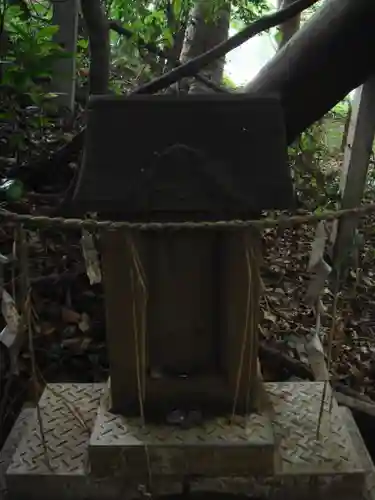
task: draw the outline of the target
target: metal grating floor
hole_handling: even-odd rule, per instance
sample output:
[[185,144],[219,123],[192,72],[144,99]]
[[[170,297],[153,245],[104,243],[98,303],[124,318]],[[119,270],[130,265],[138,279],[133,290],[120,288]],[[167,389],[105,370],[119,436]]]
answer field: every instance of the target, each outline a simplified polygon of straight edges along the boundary
[[329,387],[327,388],[319,435],[317,434],[324,384],[323,382],[286,382],[284,383],[269,383],[264,385],[275,408],[274,430],[281,459],[279,469],[279,474],[286,475],[330,475],[342,474],[363,476],[364,470],[353,447],[348,430],[345,424],[337,403],[332,397],[332,393]]
[[147,478],[150,470],[153,475],[185,476],[200,475],[219,477],[236,471],[239,475],[260,474],[274,474],[274,466],[275,444],[271,420],[265,415],[252,414],[249,418],[237,417],[234,423],[229,423],[229,418],[219,418],[207,420],[204,424],[188,429],[163,425],[142,424],[140,419],[117,416],[107,411],[103,403],[100,408],[90,442],[89,455],[93,473],[98,476],[117,475],[132,477]]
[[8,470],[7,474],[43,474],[53,472],[57,474],[79,474],[88,470],[87,457],[87,445],[96,414],[103,388],[103,384],[66,384],[51,384],[44,392],[40,401],[43,431],[45,439],[45,447],[42,442],[35,412],[34,417],[35,425],[23,438]]
[[[101,405],[90,442],[90,457],[92,461],[94,474],[103,470],[103,462],[109,466],[106,473],[111,474],[110,467],[112,461],[120,474],[135,474],[135,468],[139,469],[148,465],[155,474],[195,474],[218,475],[210,472],[214,459],[205,454],[207,447],[220,445],[221,456],[225,457],[227,447],[233,446],[230,464],[234,470],[239,463],[247,458],[244,451],[239,449],[238,444],[247,443],[250,448],[264,445],[273,455],[272,446],[275,432],[278,450],[277,475],[346,475],[348,481],[361,481],[364,471],[353,448],[348,431],[344,423],[336,401],[331,401],[331,393],[328,388],[318,439],[317,431],[324,383],[316,382],[289,382],[285,383],[265,383],[265,389],[274,405],[275,413],[272,429],[268,418],[258,415],[253,415],[247,420],[233,425],[222,419],[215,419],[202,426],[187,431],[164,426],[143,425],[139,419],[116,416],[106,411],[105,406]],[[186,465],[186,445],[190,451],[195,447],[199,450],[192,461],[193,470],[183,471],[183,467],[190,468],[191,464]],[[257,449],[261,475],[273,473],[261,462],[263,458]],[[248,474],[260,473],[248,466]],[[146,445],[148,449],[149,457],[142,452]],[[123,467],[119,467],[120,455],[123,460]],[[236,462],[236,452],[240,456]],[[135,455],[138,451],[138,461]],[[205,456],[200,460],[200,454]]]
[[[193,482],[192,489],[216,489],[267,495],[267,499],[297,498],[301,495],[327,499],[338,494],[344,500],[372,499],[373,470],[363,457],[363,443],[355,427],[333,401],[331,417],[327,415],[323,418],[321,440],[316,440],[317,415],[310,408],[316,408],[320,405],[321,383],[293,383],[267,384],[267,389],[274,403],[275,411],[274,433],[280,448],[280,465],[278,477],[225,479],[201,479]],[[6,478],[10,500],[79,499],[117,499],[136,492],[137,485],[110,477],[98,479],[91,473],[88,458],[89,433],[85,425],[92,429],[104,385],[90,384],[54,384],[44,392],[40,404],[43,414],[43,421],[49,466],[46,461],[44,448],[41,443],[35,412],[29,418],[29,425],[19,444],[7,473]],[[171,478],[167,481],[154,476],[152,484],[156,492],[180,492],[180,482]],[[365,489],[361,486],[366,472]],[[362,488],[366,493],[361,496]]]
[[362,497],[368,500],[375,500],[375,468],[369,453],[367,449],[351,412],[348,408],[340,408],[354,446],[366,472],[364,489]]
[[6,472],[12,460],[13,454],[14,454],[23,435],[32,421],[34,415],[35,409],[31,407],[27,407],[22,410],[0,452],[0,500],[4,500],[6,497],[6,483],[5,478]]
[[[30,419],[30,425],[21,440],[6,473],[6,483],[10,500],[17,499],[75,499],[110,497],[112,484],[89,480],[88,443],[104,384],[50,384],[45,390],[40,400],[45,446],[40,437],[40,429],[35,410]],[[105,487],[106,495],[102,492]],[[116,488],[116,497],[118,492]]]

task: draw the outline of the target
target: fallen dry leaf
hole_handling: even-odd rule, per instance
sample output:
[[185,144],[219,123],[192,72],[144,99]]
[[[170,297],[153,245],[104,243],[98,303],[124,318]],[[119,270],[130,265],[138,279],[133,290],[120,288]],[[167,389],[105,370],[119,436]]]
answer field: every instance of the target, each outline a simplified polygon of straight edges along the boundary
[[56,327],[50,323],[46,322],[42,322],[39,327],[40,327],[40,333],[45,336],[48,336],[56,332]]
[[264,313],[264,319],[273,323],[275,323],[277,319],[276,315],[273,314],[267,310],[265,310]]
[[87,313],[82,313],[78,326],[81,331],[85,333],[86,332],[90,329],[90,318]]
[[86,266],[86,270],[89,281],[91,285],[101,283],[102,279],[98,253],[96,249],[94,240],[92,234],[85,230],[83,230],[81,239],[82,251]]
[[20,323],[21,319],[16,307],[15,302],[11,295],[3,288],[2,295],[2,302],[1,306],[2,314],[9,330],[12,334],[17,335],[20,327]]
[[61,317],[63,322],[66,323],[75,324],[79,324],[81,320],[81,314],[73,310],[63,307],[61,311]]

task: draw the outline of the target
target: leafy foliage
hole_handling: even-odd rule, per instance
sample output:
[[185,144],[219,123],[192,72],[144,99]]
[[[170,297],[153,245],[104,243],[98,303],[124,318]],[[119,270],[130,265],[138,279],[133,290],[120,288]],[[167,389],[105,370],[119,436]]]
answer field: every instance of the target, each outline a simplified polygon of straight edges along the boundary
[[48,85],[51,80],[54,62],[60,57],[67,57],[62,48],[52,40],[58,29],[58,27],[52,25],[45,19],[38,16],[31,22],[25,23],[25,12],[20,5],[5,5],[0,13],[3,29],[0,37],[6,41],[6,53],[2,55],[0,96],[1,94],[0,124],[3,148],[12,151],[18,154],[28,149],[30,142],[35,139],[35,134],[40,137],[44,132],[44,128],[51,122],[47,115],[54,109],[53,102],[54,95],[49,92]]
[[[42,139],[46,134],[46,128],[54,124],[55,100],[51,91],[51,82],[54,65],[60,57],[71,57],[53,40],[59,28],[52,24],[52,2],[45,0],[0,0],[1,84],[0,126],[4,150],[18,159],[24,156],[31,144]],[[176,42],[176,38],[184,32],[193,0],[157,0],[153,1],[129,0],[103,0],[103,6],[108,17],[119,21],[134,33],[134,40],[129,40],[111,31],[112,66],[111,71],[111,90],[120,93],[165,71],[165,61],[140,49],[137,43],[139,35],[147,42],[155,44],[165,50],[172,50]],[[87,86],[89,60],[88,41],[84,23],[80,22],[76,56],[77,76],[77,96],[84,99]],[[268,8],[267,0],[232,0],[233,19],[242,23],[251,21]],[[207,15],[215,16],[216,9],[224,4],[224,0],[210,3],[215,7]]]
[[331,152],[327,146],[324,136],[327,132],[324,119],[311,127],[302,134],[299,139],[289,150],[293,178],[297,195],[306,209],[313,211],[329,209],[335,208],[335,204],[339,201],[339,171],[337,167],[337,160],[336,155]]
[[[150,65],[150,61],[139,50],[136,45],[136,35],[140,36],[147,42],[153,43],[165,50],[172,50],[181,35],[185,30],[189,17],[189,13],[194,4],[194,0],[157,0],[153,2],[141,2],[137,0],[130,1],[122,0],[107,0],[105,3],[109,18],[119,19],[125,26],[136,34],[132,42],[112,33],[112,48],[117,78],[117,83],[120,87],[128,84],[129,78],[133,79],[141,73],[146,78],[156,74],[160,74],[165,68],[165,62],[153,57],[154,65]],[[232,0],[231,5],[232,21],[239,28],[252,21],[268,10],[269,6],[267,0]],[[207,2],[207,20],[214,20],[216,15],[227,2],[223,0],[216,0],[212,2]]]
[[266,13],[270,8],[270,6],[267,0],[253,0],[250,2],[246,2],[242,0],[234,0],[232,3],[233,20],[237,20],[241,23],[248,24],[252,22]]
[[41,94],[44,90],[43,83],[50,81],[52,76],[53,64],[58,57],[67,57],[64,52],[52,39],[58,28],[57,26],[46,26],[39,22],[31,24],[24,24],[18,16],[14,16],[13,8],[8,10],[6,19],[10,19],[5,24],[6,29],[10,40],[10,48],[8,52],[4,67],[2,84],[20,95],[28,95],[33,103],[40,105]]

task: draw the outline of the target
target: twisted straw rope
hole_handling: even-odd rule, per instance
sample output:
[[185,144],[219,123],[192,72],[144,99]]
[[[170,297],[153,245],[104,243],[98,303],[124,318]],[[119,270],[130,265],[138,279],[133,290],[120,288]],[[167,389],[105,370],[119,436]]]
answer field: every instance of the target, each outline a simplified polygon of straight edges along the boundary
[[126,229],[131,229],[141,231],[159,231],[167,229],[177,230],[186,229],[237,229],[250,227],[267,228],[283,227],[284,228],[291,227],[303,224],[312,224],[324,220],[330,220],[339,219],[346,216],[364,216],[375,212],[375,203],[371,203],[363,206],[347,209],[327,211],[320,213],[307,214],[303,215],[282,216],[275,218],[266,218],[254,220],[203,221],[195,222],[190,221],[176,222],[135,222],[102,220],[69,218],[41,216],[42,215],[19,214],[0,208],[0,219],[8,223],[23,224],[28,227],[47,228],[88,229],[88,230],[103,229],[107,230]]

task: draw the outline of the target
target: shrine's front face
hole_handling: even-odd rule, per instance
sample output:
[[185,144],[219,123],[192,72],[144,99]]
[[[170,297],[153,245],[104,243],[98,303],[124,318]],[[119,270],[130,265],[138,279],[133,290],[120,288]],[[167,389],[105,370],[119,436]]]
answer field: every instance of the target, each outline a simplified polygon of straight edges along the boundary
[[[195,96],[185,100],[161,96],[122,99],[104,98],[92,101],[89,117],[85,161],[75,200],[83,209],[116,215],[127,220],[161,222],[160,229],[151,231],[114,230],[101,234],[108,346],[110,359],[112,410],[130,415],[144,412],[153,417],[165,417],[172,411],[214,413],[244,412],[253,405],[257,371],[257,336],[260,293],[259,270],[259,234],[253,229],[186,228],[175,230],[162,228],[162,222],[207,220],[214,221],[257,217],[261,209],[286,207],[291,201],[291,185],[286,166],[286,147],[281,111],[277,99],[232,96],[220,97],[215,95],[205,99]],[[146,126],[136,131],[121,129],[120,122],[129,123],[135,108]],[[127,151],[122,151],[118,129],[124,137],[131,137]],[[135,135],[143,133],[142,150],[134,148]],[[161,117],[167,120],[164,133],[159,131]],[[276,137],[270,150],[269,137]]]
[[[244,411],[256,370],[256,349],[257,331],[251,319],[256,314],[259,303],[259,276],[253,259],[257,250],[258,238],[240,231],[231,233],[200,230],[167,231],[153,233],[127,234],[121,231],[107,234],[103,241],[103,263],[107,317],[107,331],[111,363],[111,384],[113,409],[123,412],[139,413],[139,394],[143,395],[146,409],[155,414],[164,414],[176,409],[217,413],[232,411],[235,403],[237,411]],[[249,264],[247,260],[251,252],[252,258]]]
[[144,234],[143,237],[148,255],[144,257],[147,268],[149,295],[147,313],[148,359],[148,369],[151,379],[167,377],[176,379],[216,375],[222,364],[217,344],[220,337],[220,318],[218,313],[220,309],[220,235],[212,231],[175,232]]

